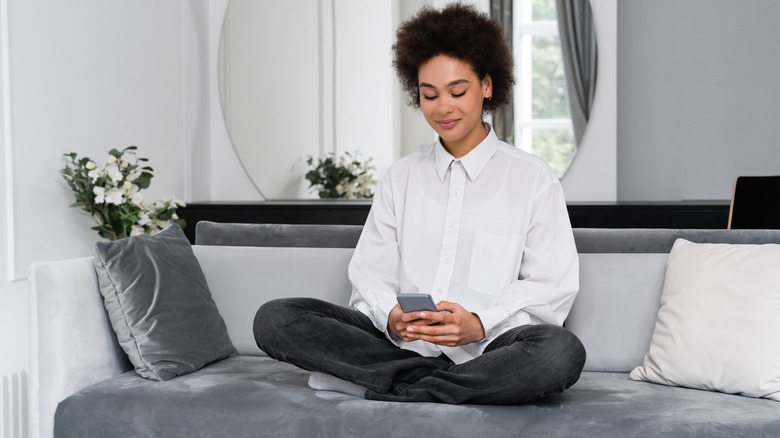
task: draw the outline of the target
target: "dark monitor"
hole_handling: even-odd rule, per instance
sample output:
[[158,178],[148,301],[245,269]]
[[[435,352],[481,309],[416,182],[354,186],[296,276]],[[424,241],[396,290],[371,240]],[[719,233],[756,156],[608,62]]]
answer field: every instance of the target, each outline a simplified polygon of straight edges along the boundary
[[780,229],[780,176],[740,176],[735,179],[730,209],[728,229]]

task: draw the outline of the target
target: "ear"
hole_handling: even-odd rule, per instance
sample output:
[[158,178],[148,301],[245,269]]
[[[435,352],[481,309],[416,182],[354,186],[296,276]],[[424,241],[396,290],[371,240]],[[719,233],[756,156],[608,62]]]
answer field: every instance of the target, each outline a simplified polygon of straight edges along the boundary
[[482,85],[483,97],[486,99],[491,99],[492,97],[493,92],[492,85],[492,79],[490,75],[486,74],[484,78],[482,80]]

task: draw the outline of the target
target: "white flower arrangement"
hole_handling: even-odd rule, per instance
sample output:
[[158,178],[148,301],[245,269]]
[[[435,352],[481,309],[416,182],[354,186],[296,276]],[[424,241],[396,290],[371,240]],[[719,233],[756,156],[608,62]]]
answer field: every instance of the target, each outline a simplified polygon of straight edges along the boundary
[[329,154],[324,158],[319,158],[315,164],[313,156],[309,156],[306,161],[311,168],[304,177],[309,181],[311,190],[316,191],[321,198],[334,198],[349,199],[370,198],[374,195],[372,189],[376,182],[372,174],[375,169],[371,162],[373,158],[369,158],[362,162],[358,160],[358,153],[352,154],[346,152],[341,156],[336,158],[335,154]]
[[87,157],[79,158],[76,153],[63,154],[70,159],[60,172],[75,195],[76,202],[69,206],[81,209],[89,214],[98,225],[91,228],[98,232],[101,237],[112,240],[143,234],[153,234],[173,223],[178,223],[182,228],[187,225],[176,213],[177,208],[186,206],[184,202],[173,197],[147,204],[139,191],[148,188],[153,176],[153,169],[148,166],[141,166],[149,159],[136,157],[137,146],[130,146],[121,150],[111,149],[104,166],[100,169],[95,162]]

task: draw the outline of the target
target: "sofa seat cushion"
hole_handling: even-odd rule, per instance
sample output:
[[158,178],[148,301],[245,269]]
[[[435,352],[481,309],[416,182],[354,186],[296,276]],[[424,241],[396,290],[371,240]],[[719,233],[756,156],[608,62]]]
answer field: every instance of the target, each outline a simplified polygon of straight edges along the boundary
[[534,404],[515,406],[450,405],[426,403],[401,403],[370,401],[336,393],[312,391],[307,385],[309,372],[265,357],[239,355],[212,364],[194,373],[163,382],[149,381],[129,372],[88,387],[61,402],[55,416],[55,436],[105,437],[110,436],[136,437],[293,436],[299,437],[318,436],[461,436],[465,437],[538,436],[562,437],[581,436],[617,437],[640,436],[697,436],[720,437],[747,436],[776,436],[780,431],[780,404],[772,401],[631,381],[627,374],[586,372],[574,386],[564,393]]

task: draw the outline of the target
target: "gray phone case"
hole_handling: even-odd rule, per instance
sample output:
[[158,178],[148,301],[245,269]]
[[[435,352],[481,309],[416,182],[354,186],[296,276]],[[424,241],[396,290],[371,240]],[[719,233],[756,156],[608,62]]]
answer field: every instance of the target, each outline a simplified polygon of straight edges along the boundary
[[432,298],[429,294],[411,293],[402,293],[397,296],[397,299],[402,309],[405,313],[424,310],[433,311],[438,311]]

